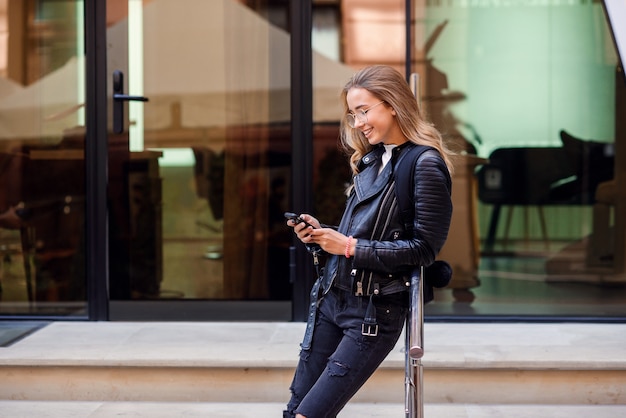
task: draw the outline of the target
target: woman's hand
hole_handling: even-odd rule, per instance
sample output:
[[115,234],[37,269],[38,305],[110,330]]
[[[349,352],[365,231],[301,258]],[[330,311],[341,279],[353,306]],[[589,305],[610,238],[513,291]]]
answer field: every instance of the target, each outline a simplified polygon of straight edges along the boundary
[[287,225],[294,228],[294,232],[298,235],[298,238],[302,240],[305,237],[309,235],[308,228],[320,228],[320,224],[318,220],[312,216],[307,214],[303,214],[298,217],[302,222],[297,223],[292,219],[287,219]]
[[312,229],[308,231],[309,235],[304,239],[301,240],[306,243],[313,243],[317,244],[325,251],[330,254],[345,255],[346,253],[346,247],[348,244],[348,253],[350,256],[354,254],[354,249],[356,245],[356,240],[348,237],[332,228],[320,228],[318,229]]
[[348,254],[353,256],[356,245],[356,239],[351,239],[343,234],[338,232],[334,229],[330,228],[322,228],[318,220],[312,216],[307,214],[303,214],[299,217],[304,221],[296,224],[291,219],[286,222],[288,226],[294,227],[294,231],[300,240],[306,244],[317,244],[326,252],[330,254],[346,255],[346,246],[348,243]]

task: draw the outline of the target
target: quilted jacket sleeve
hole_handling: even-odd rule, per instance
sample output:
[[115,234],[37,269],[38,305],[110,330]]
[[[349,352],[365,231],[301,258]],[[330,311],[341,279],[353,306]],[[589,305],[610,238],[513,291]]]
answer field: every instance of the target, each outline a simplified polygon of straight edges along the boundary
[[411,236],[385,240],[358,240],[352,267],[374,271],[394,273],[407,270],[418,265],[428,266],[433,262],[447,239],[452,213],[451,188],[451,180],[447,167],[437,151],[430,150],[423,153],[418,159],[414,168],[414,212],[413,232]]

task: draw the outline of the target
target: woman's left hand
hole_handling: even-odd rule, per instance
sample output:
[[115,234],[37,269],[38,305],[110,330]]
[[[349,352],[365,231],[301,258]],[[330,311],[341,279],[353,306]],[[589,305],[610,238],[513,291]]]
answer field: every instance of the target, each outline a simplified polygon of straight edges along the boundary
[[[319,228],[315,229],[309,229],[309,234],[306,238],[302,239],[303,242],[308,243],[313,243],[317,244],[325,251],[330,254],[345,255],[346,251],[346,245],[348,242],[348,237],[341,233],[331,228]],[[351,239],[351,246],[353,249],[356,245],[356,239]],[[354,253],[351,249],[349,253]]]

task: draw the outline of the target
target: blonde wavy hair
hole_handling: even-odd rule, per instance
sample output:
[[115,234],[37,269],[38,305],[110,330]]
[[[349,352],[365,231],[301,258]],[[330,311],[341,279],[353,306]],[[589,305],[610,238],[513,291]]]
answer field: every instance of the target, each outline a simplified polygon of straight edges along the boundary
[[[404,77],[392,67],[383,65],[376,65],[363,68],[354,74],[346,84],[341,93],[341,98],[345,115],[349,111],[347,100],[348,91],[354,88],[361,88],[366,90],[390,107],[396,111],[396,121],[403,135],[414,144],[431,146],[439,151],[450,173],[453,174],[453,166],[451,160],[452,152],[446,146],[439,131],[430,123],[424,117],[416,99]],[[359,129],[350,128],[345,117],[341,119],[340,133],[341,145],[350,156],[350,166],[353,174],[358,174],[358,164],[362,157],[373,149],[366,138]]]

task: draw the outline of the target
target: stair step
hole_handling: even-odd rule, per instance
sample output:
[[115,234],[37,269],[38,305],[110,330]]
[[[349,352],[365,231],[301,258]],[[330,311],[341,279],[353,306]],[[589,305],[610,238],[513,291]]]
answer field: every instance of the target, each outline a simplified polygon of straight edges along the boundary
[[[286,402],[298,355],[298,347],[305,325],[300,323],[198,323],[56,322],[0,350],[0,400],[88,402],[97,402],[146,405],[156,402],[190,403],[194,406],[224,402],[228,405],[257,403],[264,405]],[[434,405],[505,405],[525,404],[529,405],[576,404],[626,405],[626,324],[427,324],[425,330],[426,352],[424,359],[424,399]],[[353,401],[402,404],[404,397],[404,361],[403,344],[399,343],[376,373],[356,395]]]
[[[239,418],[280,417],[285,404],[275,403],[218,403],[182,402],[178,403],[128,402],[83,402],[53,401],[0,401],[0,416],[15,418],[107,418],[114,416],[130,416],[138,418],[160,418],[183,417]],[[626,406],[622,405],[513,405],[491,404],[487,405],[467,404],[425,404],[424,409],[424,416],[442,418],[566,418],[586,416],[597,418],[623,418],[626,414]],[[404,415],[404,406],[400,404],[382,403],[349,403],[339,415],[339,418],[361,417],[366,418],[398,418]]]
[[[281,402],[289,396],[289,386],[294,372],[293,368],[266,368],[261,366],[246,368],[143,366],[125,367],[109,366],[100,367],[76,366],[0,366],[0,399],[23,400],[48,400],[130,402]],[[522,404],[582,403],[597,404],[626,404],[626,371],[575,370],[501,370],[429,369],[424,370],[424,398],[433,403]],[[357,402],[383,402],[402,403],[404,399],[404,369],[392,368],[380,368],[353,398]]]

